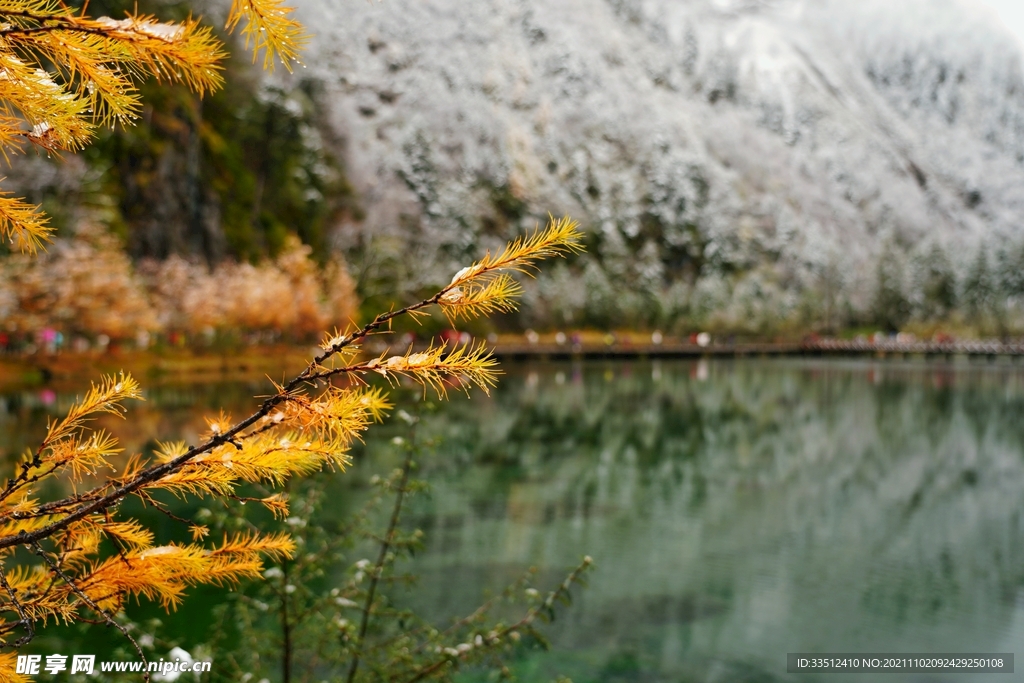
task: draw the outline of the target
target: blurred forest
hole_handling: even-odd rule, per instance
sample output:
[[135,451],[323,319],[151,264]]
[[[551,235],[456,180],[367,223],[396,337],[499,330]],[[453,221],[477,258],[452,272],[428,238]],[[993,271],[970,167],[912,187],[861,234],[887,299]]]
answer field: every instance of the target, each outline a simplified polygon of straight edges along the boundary
[[[261,83],[259,71],[244,60],[245,51],[233,49],[240,57],[228,62],[224,89],[203,99],[183,86],[149,82],[142,87],[144,108],[136,125],[100,130],[97,141],[82,153],[59,158],[14,158],[10,172],[11,186],[44,209],[56,230],[56,240],[40,258],[5,252],[0,263],[0,347],[107,344],[111,339],[131,339],[145,346],[157,333],[176,341],[192,336],[256,334],[255,339],[307,339],[334,325],[344,326],[358,317],[358,299],[343,256],[328,246],[328,227],[342,215],[359,217],[358,203],[340,165],[330,152],[339,142],[325,139],[315,85],[308,80],[286,90]],[[195,9],[191,4],[140,3],[141,11],[156,11],[164,19],[181,20]],[[88,10],[97,16],[121,16],[136,3],[117,0],[92,1]]]
[[[148,82],[141,87],[144,110],[134,125],[101,130],[97,140],[78,158],[14,172],[14,179],[54,217],[62,235],[72,233],[83,212],[98,215],[123,241],[132,259],[197,256],[212,265],[226,258],[252,262],[281,253],[290,232],[312,247],[321,263],[327,258],[326,232],[343,214],[360,215],[353,191],[332,151],[341,147],[321,118],[322,109],[315,82],[296,79],[287,90],[267,84],[232,37],[221,35],[235,56],[226,63],[225,87],[204,99],[179,86]],[[161,18],[180,21],[196,10],[195,3],[166,3],[105,0],[89,4],[89,13],[119,17],[138,3],[140,11],[157,13]]]

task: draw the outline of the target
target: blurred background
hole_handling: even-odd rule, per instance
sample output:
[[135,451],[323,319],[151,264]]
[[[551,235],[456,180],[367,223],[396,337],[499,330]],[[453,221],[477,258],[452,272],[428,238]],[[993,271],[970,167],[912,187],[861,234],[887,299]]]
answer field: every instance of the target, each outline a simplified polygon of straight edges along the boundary
[[[613,342],[705,335],[763,340],[901,333],[908,339],[1021,338],[1024,325],[1024,4],[1010,0],[472,0],[318,0],[299,4],[298,16],[314,36],[299,68],[263,74],[235,43],[224,90],[201,101],[183,89],[147,83],[138,125],[106,132],[78,156],[13,158],[4,186],[41,204],[53,218],[58,238],[43,256],[0,255],[0,457],[8,462],[26,450],[101,370],[125,366],[115,349],[213,349],[221,353],[148,368],[146,403],[126,422],[102,422],[133,452],[151,453],[159,442],[198,439],[203,416],[224,408],[243,416],[284,367],[299,368],[319,333],[431,291],[481,253],[566,212],[586,231],[587,253],[549,264],[526,287],[522,311],[474,323],[461,332],[507,339]],[[577,683],[819,680],[784,674],[786,652],[1011,652],[1024,640],[1024,431],[1024,372],[1018,358],[599,360],[507,362],[505,378],[491,397],[454,398],[420,426],[439,445],[422,463],[432,494],[418,501],[408,523],[426,530],[426,546],[410,568],[422,582],[398,599],[438,624],[470,609],[532,565],[554,582],[586,552],[597,561],[591,586],[550,630],[554,650],[522,649],[509,664],[527,682],[569,673]],[[225,661],[240,640],[213,650],[216,606],[234,598],[213,590],[173,615],[134,605],[128,615],[159,636],[147,651],[158,658],[178,646]],[[354,511],[371,478],[395,468],[404,427],[391,420],[356,447],[354,469],[327,482],[334,517]],[[41,651],[113,651],[109,633],[78,627],[49,632],[32,645]],[[139,8],[172,20],[196,11],[222,27],[225,3],[143,0]],[[91,0],[90,13],[119,15],[134,2]],[[283,344],[291,353],[233,353],[242,344]],[[423,404],[421,392],[400,390],[395,400],[411,412]],[[449,326],[440,317],[408,331],[422,339]],[[22,373],[44,355],[60,359],[30,376]],[[341,566],[325,568],[325,583],[343,576]]]
[[[566,0],[561,2],[406,0],[301,3],[299,17],[314,35],[301,68],[262,75],[241,49],[228,66],[227,89],[203,102],[177,87],[146,86],[146,110],[136,126],[107,133],[84,153],[58,161],[41,156],[15,159],[5,186],[28,195],[53,215],[62,241],[40,262],[4,256],[0,270],[0,311],[11,345],[45,327],[60,333],[64,346],[114,339],[141,340],[238,334],[299,337],[436,286],[479,253],[564,212],[582,221],[589,253],[556,265],[528,284],[523,312],[489,323],[500,330],[573,328],[699,330],[753,337],[873,331],[1011,338],[1024,332],[1024,75],[1021,57],[1024,11],[1010,0],[864,0]],[[171,19],[195,10],[222,26],[224,3],[152,2],[140,7]],[[302,290],[303,314],[268,310],[267,303],[287,291]],[[74,293],[60,289],[51,273],[70,271],[78,278]],[[90,12],[120,14],[126,2],[92,2]]]

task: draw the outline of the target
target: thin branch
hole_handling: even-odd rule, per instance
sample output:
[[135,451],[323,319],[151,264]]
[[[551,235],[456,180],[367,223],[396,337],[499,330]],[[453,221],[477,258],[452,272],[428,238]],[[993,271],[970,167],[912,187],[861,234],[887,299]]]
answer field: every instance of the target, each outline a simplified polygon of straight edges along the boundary
[[233,440],[270,413],[273,408],[282,403],[302,384],[315,380],[316,371],[324,362],[344,349],[363,339],[396,317],[436,304],[449,287],[429,298],[398,310],[379,315],[354,334],[334,344],[312,360],[304,371],[292,379],[276,394],[267,398],[256,412],[226,431],[211,438],[199,446],[195,446],[173,460],[153,466],[141,472],[130,481],[118,486],[107,494],[79,508],[58,520],[35,531],[0,537],[0,549],[30,544],[49,537],[90,514],[107,508],[146,485],[176,471],[197,456]]
[[[292,657],[293,653],[292,632],[292,622],[289,613],[289,595],[287,589],[279,591],[280,605],[280,616],[282,624],[282,677],[283,683],[290,683],[291,679]],[[288,561],[284,560],[281,564],[282,572],[282,584],[287,588],[288,582]]]
[[[587,556],[569,575],[556,590],[550,592],[542,603],[530,609],[521,620],[494,633],[485,638],[482,645],[475,646],[476,649],[496,646],[513,633],[529,628],[536,619],[544,613],[552,610],[556,601],[568,593],[572,586],[578,582],[581,575],[588,570],[592,563],[591,557]],[[428,678],[466,653],[448,656],[411,673],[411,678],[392,676],[391,681],[402,680],[406,683],[417,683]]]
[[143,664],[144,671],[143,680],[149,683],[150,679],[147,660],[141,648],[125,627],[115,620],[107,611],[103,609],[78,587],[76,583],[51,559],[37,542],[31,542],[36,554],[44,560],[50,567],[69,587],[79,598],[95,612],[101,616],[108,625],[113,626],[123,634],[132,644]]
[[407,451],[406,457],[403,463],[401,477],[397,491],[395,503],[385,536],[381,543],[380,550],[371,579],[363,611],[359,632],[353,648],[353,656],[345,683],[353,683],[360,663],[361,650],[365,639],[377,587],[380,581],[387,560],[387,556],[397,530],[412,464],[413,450],[411,445]]
[[0,584],[7,592],[19,616],[20,621],[12,626],[15,627],[22,625],[26,628],[26,634],[9,646],[15,650],[31,641],[35,635],[33,623],[26,613],[13,588],[9,584],[2,566],[0,564]]
[[186,525],[187,526],[192,526],[196,523],[173,513],[157,500],[150,498],[149,502],[155,510],[162,513],[169,518],[173,520]]
[[0,29],[0,36],[4,37],[17,36],[22,36],[59,31],[63,31],[71,33],[76,33],[96,35],[110,39],[131,40],[123,37],[115,37],[111,35],[109,31],[69,24],[67,25],[53,25],[29,27],[15,27],[4,29]]
[[54,464],[47,470],[38,472],[30,477],[29,474],[33,469],[39,467],[43,464],[42,457],[43,451],[50,446],[50,442],[45,439],[33,456],[32,460],[21,463],[21,470],[16,477],[12,479],[8,479],[7,484],[4,490],[0,495],[0,502],[6,499],[25,486],[32,484],[53,473],[59,466],[59,464]]
[[[58,23],[38,26],[12,26],[0,30],[0,36],[27,35],[43,32],[62,31],[77,33],[97,35],[108,39],[129,42],[137,42],[136,32],[122,28],[99,28],[81,25],[84,18],[66,15],[47,15],[35,13],[28,11],[15,11],[5,10],[1,13],[6,17],[15,16],[42,24],[46,22],[56,22]],[[155,34],[146,33],[145,38],[162,40],[167,43],[172,43],[173,41]]]

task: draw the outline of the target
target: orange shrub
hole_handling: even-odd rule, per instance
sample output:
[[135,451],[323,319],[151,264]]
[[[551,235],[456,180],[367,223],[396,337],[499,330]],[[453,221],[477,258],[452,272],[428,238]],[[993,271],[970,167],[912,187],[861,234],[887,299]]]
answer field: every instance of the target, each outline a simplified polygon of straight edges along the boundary
[[204,267],[175,257],[162,262],[147,262],[140,267],[156,309],[160,312],[162,328],[199,334],[215,328],[249,331],[276,331],[295,337],[308,337],[334,325],[344,326],[354,319],[358,304],[354,284],[343,262],[337,258],[322,269],[311,259],[311,248],[291,236],[278,259],[257,264],[225,262],[211,272]]
[[135,269],[114,238],[92,227],[67,240],[60,241],[41,256],[12,255],[0,262],[0,314],[10,332],[30,333],[48,326],[72,334],[95,336],[103,334],[115,339],[136,338],[140,332],[180,332],[200,334],[221,330],[280,332],[293,339],[307,338],[335,325],[344,326],[355,319],[358,302],[354,284],[343,262],[337,258],[322,268],[311,258],[311,249],[292,236],[278,259],[257,264],[226,262],[213,269],[175,256],[161,262],[145,261]]
[[46,327],[52,327],[73,334],[99,335],[105,334],[112,338],[133,338],[141,331],[157,330],[157,320],[149,301],[135,276],[130,262],[113,237],[89,225],[74,240],[60,241],[40,256],[12,255],[3,264],[3,298],[13,304],[5,318],[9,331],[30,332]]

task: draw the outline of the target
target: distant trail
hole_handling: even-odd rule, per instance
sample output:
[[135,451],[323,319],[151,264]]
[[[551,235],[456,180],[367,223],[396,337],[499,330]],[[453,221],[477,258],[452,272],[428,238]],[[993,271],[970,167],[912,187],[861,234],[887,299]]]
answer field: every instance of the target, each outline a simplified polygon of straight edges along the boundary
[[907,343],[830,340],[785,343],[761,343],[715,344],[704,347],[694,344],[616,344],[607,346],[593,345],[576,346],[547,344],[500,345],[493,353],[500,358],[529,358],[544,357],[554,359],[583,358],[626,358],[649,357],[676,358],[765,356],[785,356],[862,355],[883,357],[892,355],[951,356],[1024,356],[1024,343],[1006,344],[993,341],[971,341],[942,343],[920,342]]

